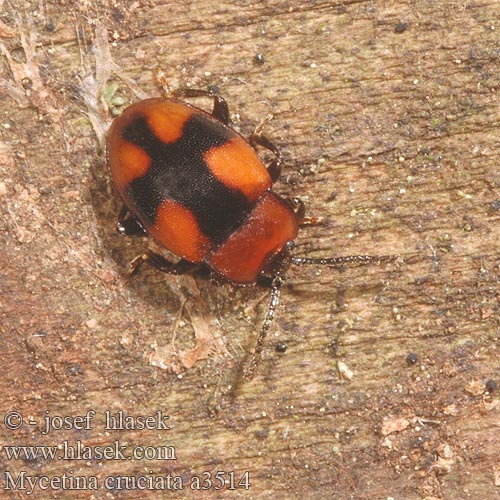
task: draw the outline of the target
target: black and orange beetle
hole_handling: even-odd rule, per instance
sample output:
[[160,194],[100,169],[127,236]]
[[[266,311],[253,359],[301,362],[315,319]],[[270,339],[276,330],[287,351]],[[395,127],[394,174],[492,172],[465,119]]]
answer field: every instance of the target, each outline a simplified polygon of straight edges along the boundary
[[[160,245],[181,258],[175,264],[152,252],[138,256],[131,264],[131,272],[145,261],[165,272],[177,274],[202,267],[224,280],[236,285],[264,284],[271,288],[271,299],[252,360],[245,373],[248,379],[253,375],[278,303],[284,273],[291,264],[321,264],[339,266],[348,263],[381,262],[389,257],[355,256],[322,259],[295,257],[292,253],[299,226],[316,222],[305,216],[304,204],[295,199],[283,199],[271,190],[282,171],[281,153],[257,127],[248,142],[229,126],[229,113],[226,101],[210,91],[182,89],[172,94],[171,98],[150,98],[131,104],[112,124],[107,136],[108,161],[114,183],[124,203],[117,227],[122,234],[148,233]],[[208,96],[214,100],[212,114],[179,100],[182,97]],[[266,168],[253,149],[257,146],[268,148],[276,157]]]

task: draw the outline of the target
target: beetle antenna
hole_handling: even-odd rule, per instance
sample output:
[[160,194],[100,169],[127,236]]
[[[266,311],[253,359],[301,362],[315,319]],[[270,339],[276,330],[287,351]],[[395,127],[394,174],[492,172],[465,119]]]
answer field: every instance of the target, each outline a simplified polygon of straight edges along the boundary
[[364,255],[357,255],[353,256],[346,256],[327,258],[320,258],[292,257],[290,258],[292,264],[301,265],[328,265],[336,267],[340,267],[351,264],[367,265],[384,263],[393,261],[397,259],[397,255],[382,255],[378,256]]
[[279,303],[280,293],[283,282],[283,278],[278,274],[274,276],[271,285],[271,297],[269,307],[263,323],[261,331],[256,344],[255,350],[249,365],[245,371],[244,376],[246,380],[252,379],[254,375],[260,360],[264,345],[264,341],[266,337],[274,318],[276,309]]

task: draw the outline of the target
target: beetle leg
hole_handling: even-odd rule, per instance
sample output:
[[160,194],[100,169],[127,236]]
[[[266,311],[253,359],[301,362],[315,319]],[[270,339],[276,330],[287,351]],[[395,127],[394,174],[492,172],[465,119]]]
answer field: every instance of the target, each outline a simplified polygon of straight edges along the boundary
[[305,215],[306,211],[304,202],[299,198],[292,198],[286,200],[291,207],[295,214],[297,218],[299,226],[311,226],[320,225],[324,223],[324,217],[310,217]]
[[322,217],[314,217],[304,216],[299,222],[300,227],[301,226],[313,226],[320,225],[324,224],[324,218]]
[[214,92],[210,90],[197,89],[187,88],[180,88],[171,93],[175,97],[206,97],[213,98],[214,102],[212,113],[212,116],[221,122],[225,125],[228,125],[229,121],[229,112],[228,105],[225,99],[220,96]]
[[266,136],[261,133],[264,126],[267,122],[271,120],[273,115],[268,114],[258,125],[250,137],[249,141],[252,146],[261,146],[271,151],[275,155],[275,159],[270,163],[267,169],[273,183],[277,181],[282,171],[283,163],[282,155],[279,149]]
[[200,265],[186,260],[182,259],[175,263],[171,262],[161,255],[150,251],[147,252],[139,255],[130,262],[127,273],[129,276],[134,274],[142,264],[146,262],[161,271],[169,274],[180,275],[192,271]]
[[119,234],[132,236],[135,235],[144,235],[146,232],[142,225],[131,213],[125,205],[121,209],[118,217],[117,226],[117,230]]

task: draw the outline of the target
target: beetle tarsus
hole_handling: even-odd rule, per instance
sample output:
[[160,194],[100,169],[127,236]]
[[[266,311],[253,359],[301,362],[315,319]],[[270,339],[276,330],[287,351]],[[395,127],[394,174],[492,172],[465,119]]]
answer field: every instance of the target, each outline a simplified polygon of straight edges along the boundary
[[306,211],[305,204],[298,196],[293,198],[287,198],[286,200],[294,212],[297,218],[298,224],[300,227],[307,226],[314,226],[321,225],[325,223],[325,218],[320,216],[306,216]]
[[323,225],[325,222],[325,218],[320,216],[304,216],[303,218],[299,220],[299,225],[300,227],[309,226],[316,226]]
[[127,276],[131,276],[137,272],[137,271],[144,262],[148,260],[148,256],[147,252],[142,254],[138,255],[133,259],[129,263],[127,269]]

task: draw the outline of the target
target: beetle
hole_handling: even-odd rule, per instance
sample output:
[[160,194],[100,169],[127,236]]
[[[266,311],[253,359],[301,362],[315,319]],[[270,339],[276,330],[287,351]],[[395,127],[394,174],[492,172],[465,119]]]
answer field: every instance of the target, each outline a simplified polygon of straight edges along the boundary
[[[203,268],[224,281],[240,286],[260,284],[270,287],[270,302],[251,361],[244,372],[247,380],[254,375],[278,302],[285,272],[291,264],[340,266],[351,263],[365,264],[390,260],[391,256],[354,256],[323,258],[298,257],[293,255],[294,242],[300,226],[317,224],[319,219],[306,217],[304,204],[296,198],[284,199],[271,190],[282,170],[283,161],[280,151],[262,132],[263,121],[247,141],[229,125],[229,112],[227,102],[212,90],[180,89],[163,98],[150,98],[131,104],[112,124],[107,135],[107,158],[113,182],[124,204],[120,213],[117,227],[121,234],[148,234],[160,245],[181,258],[174,264],[163,256],[149,251],[135,258],[130,265],[129,272],[133,273],[142,263],[147,262],[164,272],[178,274]],[[184,99],[199,96],[213,98],[213,108],[211,113],[187,103]],[[257,145],[267,149],[275,156],[266,167],[255,152]]]

